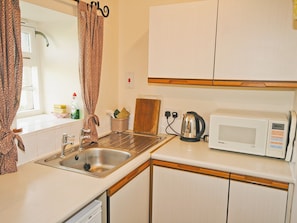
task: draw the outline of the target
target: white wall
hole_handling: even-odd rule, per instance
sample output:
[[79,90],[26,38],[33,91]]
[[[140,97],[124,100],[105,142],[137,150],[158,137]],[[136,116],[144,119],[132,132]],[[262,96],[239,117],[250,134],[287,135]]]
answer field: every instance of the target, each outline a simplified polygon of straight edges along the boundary
[[[80,130],[82,127],[82,120],[75,120],[69,122],[67,121],[63,123],[64,120],[60,120],[54,119],[49,116],[45,115],[40,120],[39,125],[42,129],[35,131],[26,132],[24,131],[21,135],[23,142],[25,146],[25,152],[19,149],[18,150],[18,165],[21,165],[51,153],[59,151],[61,148],[62,134],[65,133],[75,136],[75,144],[78,144]],[[24,129],[36,128],[32,125],[36,120],[30,120],[30,118],[27,118],[22,121],[27,122]]]
[[[249,109],[288,112],[293,106],[295,91],[285,90],[269,90],[230,88],[183,86],[167,86],[147,84],[148,38],[148,12],[151,5],[175,3],[185,1],[181,0],[155,0],[149,1],[127,0],[124,1],[112,0],[101,2],[102,5],[108,5],[110,9],[110,16],[105,19],[103,59],[103,65],[99,99],[97,106],[96,113],[104,118],[105,110],[125,107],[131,112],[130,129],[133,128],[133,119],[136,98],[149,95],[156,95],[162,100],[161,107],[160,131],[164,132],[165,120],[163,116],[165,109],[175,110],[181,114],[189,110],[195,111],[204,117],[208,121],[210,113],[219,107]],[[72,55],[59,56],[54,49],[44,49],[46,60],[42,61],[48,67],[44,81],[46,83],[54,83],[58,86],[53,89],[52,85],[47,85],[44,90],[47,99],[47,112],[51,103],[67,103],[71,98],[72,92],[78,88],[78,84],[77,80],[78,74],[76,73],[77,65],[76,57]],[[58,8],[61,11],[75,15],[76,4],[72,2],[61,0],[38,1],[34,0],[25,0],[23,1],[46,5],[51,8]],[[65,33],[64,40],[60,42],[56,39],[58,34],[48,34],[52,43],[52,47],[56,47],[59,45],[68,45],[67,41],[75,31],[74,26],[64,24],[60,27],[58,32]],[[126,77],[129,72],[134,72],[134,89],[127,88]],[[52,24],[46,24],[42,31],[49,32],[56,25]],[[54,57],[60,58],[63,63],[57,62],[51,62]],[[180,118],[175,125],[178,131],[180,127]],[[71,52],[76,51],[71,48]]]

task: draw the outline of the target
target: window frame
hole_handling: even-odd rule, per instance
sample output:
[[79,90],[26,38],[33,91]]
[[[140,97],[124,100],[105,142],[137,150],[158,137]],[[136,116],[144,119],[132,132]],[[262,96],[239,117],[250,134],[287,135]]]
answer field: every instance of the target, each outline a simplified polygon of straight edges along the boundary
[[[35,79],[33,81],[33,90],[31,90],[36,92],[34,93],[33,91],[33,104],[37,107],[31,110],[20,110],[21,104],[17,113],[17,118],[28,117],[41,114],[43,113],[43,109],[41,101],[41,83],[40,66],[38,58],[38,50],[35,31],[36,31],[36,26],[34,22],[22,21],[21,28],[21,32],[24,33],[24,32],[29,34],[31,52],[22,52],[23,56],[23,67],[27,66],[32,68],[34,73]],[[22,93],[23,91],[23,85],[22,87]]]

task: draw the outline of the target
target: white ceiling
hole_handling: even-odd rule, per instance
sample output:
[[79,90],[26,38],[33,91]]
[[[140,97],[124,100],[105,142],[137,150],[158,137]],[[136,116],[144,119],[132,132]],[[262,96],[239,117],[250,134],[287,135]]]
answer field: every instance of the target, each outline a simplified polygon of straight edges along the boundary
[[29,3],[22,1],[20,1],[21,15],[22,19],[27,19],[39,22],[58,22],[63,20],[64,21],[68,19],[73,19],[73,16],[68,15],[60,12],[45,8]]

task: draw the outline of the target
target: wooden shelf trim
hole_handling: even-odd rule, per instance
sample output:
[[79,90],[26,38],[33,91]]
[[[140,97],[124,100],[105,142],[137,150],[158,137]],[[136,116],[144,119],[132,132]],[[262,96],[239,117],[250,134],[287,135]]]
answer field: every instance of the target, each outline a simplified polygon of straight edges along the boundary
[[213,83],[214,82],[210,79],[187,79],[169,78],[148,78],[148,83],[163,84],[181,85],[204,85],[211,86]]
[[271,180],[263,178],[237,174],[221,171],[205,168],[182,164],[165,161],[157,160],[153,159],[152,161],[152,165],[180,170],[192,172],[202,174],[219,177],[238,181],[260,185],[269,187],[288,191],[289,185],[289,183],[286,183],[278,181]]
[[148,78],[148,83],[160,84],[179,85],[193,85],[212,86],[216,86],[237,87],[247,87],[266,88],[297,88],[297,81],[267,81],[245,80],[222,80],[200,79],[190,79],[168,78]]
[[148,167],[150,166],[150,160],[147,161],[138,167],[123,178],[108,189],[108,193],[107,191],[108,196],[111,196],[119,190],[134,178]]
[[297,88],[297,82],[283,81],[256,81],[252,80],[248,81],[244,80],[214,80],[213,83],[214,86],[218,86],[243,87],[255,87],[266,88],[264,87],[271,88]]
[[262,178],[255,177],[243,175],[231,173],[230,178],[232,180],[234,180],[249,183],[265,186],[274,188],[278,189],[285,190],[287,191],[289,187],[289,184],[287,183],[276,181],[271,180]]
[[208,175],[222,178],[229,179],[230,175],[228,172],[221,171],[204,168],[188,165],[175,163],[171,162],[164,161],[158,160],[152,160],[152,165],[158,166],[171,168],[179,170],[187,171],[196,173]]

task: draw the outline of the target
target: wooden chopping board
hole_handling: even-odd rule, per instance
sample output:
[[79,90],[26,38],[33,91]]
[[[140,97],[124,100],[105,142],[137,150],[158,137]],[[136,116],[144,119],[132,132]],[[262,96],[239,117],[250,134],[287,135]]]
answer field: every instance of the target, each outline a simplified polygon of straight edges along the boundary
[[149,99],[137,98],[136,101],[135,113],[134,122],[134,127],[133,131],[136,133],[155,135],[159,134],[158,133],[158,125],[159,121],[160,107],[161,101],[157,99]]

